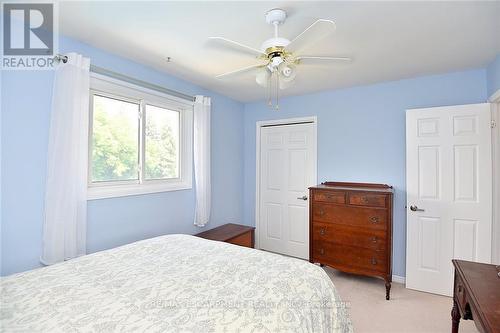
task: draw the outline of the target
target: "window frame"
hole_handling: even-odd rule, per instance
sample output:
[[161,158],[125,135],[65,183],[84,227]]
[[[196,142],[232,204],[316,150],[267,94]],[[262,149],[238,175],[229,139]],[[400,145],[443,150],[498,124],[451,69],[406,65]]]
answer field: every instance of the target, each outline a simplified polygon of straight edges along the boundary
[[[150,89],[95,73],[91,73],[90,81],[89,114],[87,180],[88,188],[87,200],[89,200],[172,191],[192,189],[193,142],[193,102],[172,96]],[[92,161],[93,121],[93,101],[94,95],[98,95],[139,104],[138,135],[138,180],[130,180],[92,182]],[[147,113],[146,104],[179,112],[179,177],[166,179],[146,179],[144,169],[146,136],[145,129]]]

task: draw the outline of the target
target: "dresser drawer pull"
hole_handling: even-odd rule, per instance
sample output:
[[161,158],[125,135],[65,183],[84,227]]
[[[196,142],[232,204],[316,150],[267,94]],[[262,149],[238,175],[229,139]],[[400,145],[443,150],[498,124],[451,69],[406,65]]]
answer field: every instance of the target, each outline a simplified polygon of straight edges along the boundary
[[379,221],[379,217],[375,216],[374,216],[370,218],[371,222],[374,223],[378,223]]
[[377,243],[378,240],[377,237],[372,237],[371,239],[373,243]]
[[323,248],[320,249],[320,254],[323,255],[324,255],[325,252]]
[[322,228],[320,230],[320,235],[324,236],[325,234],[325,230],[326,229]]
[[322,216],[325,214],[324,210],[322,209],[319,210],[319,215]]
[[377,260],[374,258],[373,257],[371,261],[372,265],[377,265]]

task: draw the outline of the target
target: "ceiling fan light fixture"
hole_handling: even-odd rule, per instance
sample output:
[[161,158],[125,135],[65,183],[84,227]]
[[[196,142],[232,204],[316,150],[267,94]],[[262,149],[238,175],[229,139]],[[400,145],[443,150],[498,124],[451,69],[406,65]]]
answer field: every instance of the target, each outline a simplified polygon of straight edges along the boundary
[[276,56],[271,59],[271,66],[275,68],[279,67],[280,65],[284,63],[284,59],[280,56]]
[[268,87],[270,78],[271,78],[271,73],[266,66],[263,69],[256,74],[256,83],[261,86],[264,87]]
[[285,82],[290,82],[294,80],[296,76],[296,68],[294,65],[284,62],[279,65],[278,70],[281,77],[281,80]]

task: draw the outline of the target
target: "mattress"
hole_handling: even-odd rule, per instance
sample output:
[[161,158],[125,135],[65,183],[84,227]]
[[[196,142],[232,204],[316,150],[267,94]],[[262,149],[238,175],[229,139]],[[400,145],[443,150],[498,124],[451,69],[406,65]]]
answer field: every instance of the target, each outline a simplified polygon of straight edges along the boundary
[[187,235],[165,235],[73,259],[59,264],[1,278],[1,332],[251,332],[351,332],[352,328],[345,305],[341,301],[331,280],[321,268],[305,261],[225,243],[207,240]]

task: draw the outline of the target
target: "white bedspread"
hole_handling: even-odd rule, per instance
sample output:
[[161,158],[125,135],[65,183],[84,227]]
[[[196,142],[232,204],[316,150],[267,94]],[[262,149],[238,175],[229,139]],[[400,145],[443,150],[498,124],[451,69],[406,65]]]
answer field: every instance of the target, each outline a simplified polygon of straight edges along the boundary
[[352,327],[331,280],[321,268],[304,261],[224,243],[210,241],[187,235],[168,235],[126,245],[121,247],[85,256],[52,266],[1,278],[1,331],[14,332],[245,332],[351,332]]

